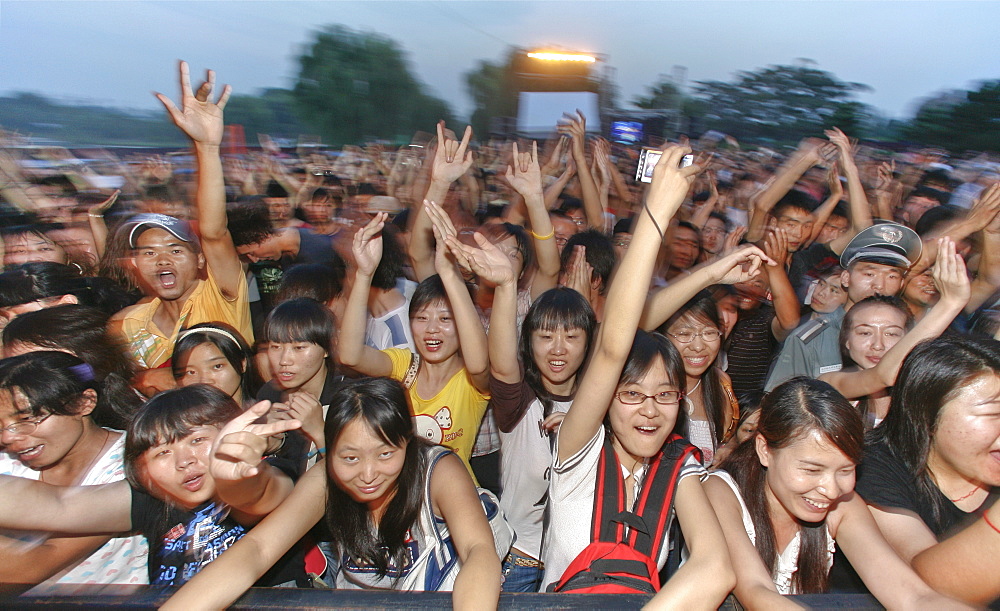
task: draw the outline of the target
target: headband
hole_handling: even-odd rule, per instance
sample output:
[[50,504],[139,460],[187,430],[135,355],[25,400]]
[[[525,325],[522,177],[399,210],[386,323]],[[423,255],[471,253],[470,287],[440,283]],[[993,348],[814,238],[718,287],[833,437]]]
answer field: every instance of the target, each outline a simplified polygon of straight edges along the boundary
[[212,333],[220,335],[227,338],[237,345],[242,351],[243,347],[243,342],[241,342],[231,333],[223,329],[212,327],[201,327],[199,328],[193,328],[182,332],[178,337],[176,341],[179,342],[188,336],[200,333]]

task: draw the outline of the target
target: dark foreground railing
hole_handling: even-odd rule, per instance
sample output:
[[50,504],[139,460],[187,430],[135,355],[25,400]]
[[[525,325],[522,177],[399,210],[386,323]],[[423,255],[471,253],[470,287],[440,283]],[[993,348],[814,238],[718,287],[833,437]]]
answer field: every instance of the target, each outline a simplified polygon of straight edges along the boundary
[[[236,610],[287,609],[443,609],[451,607],[451,593],[355,591],[350,590],[289,589],[253,588],[243,595],[231,608]],[[129,593],[111,596],[94,592],[109,592],[105,589],[77,588],[74,596],[36,596],[0,597],[0,608],[7,609],[37,607],[44,606],[48,609],[144,609],[157,608],[165,602],[172,592],[168,589],[145,587],[129,589]],[[565,610],[592,609],[638,609],[650,598],[643,595],[617,594],[504,594],[500,598],[499,609]],[[795,595],[795,601],[811,609],[882,609],[872,596],[855,594]],[[733,605],[727,604],[722,609],[733,609]]]

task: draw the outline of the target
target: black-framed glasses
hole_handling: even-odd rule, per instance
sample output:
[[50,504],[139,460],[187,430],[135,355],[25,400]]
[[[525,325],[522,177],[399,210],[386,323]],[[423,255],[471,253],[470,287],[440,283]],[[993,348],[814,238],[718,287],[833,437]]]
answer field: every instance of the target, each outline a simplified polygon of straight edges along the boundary
[[0,430],[11,433],[13,435],[29,435],[33,433],[42,422],[49,418],[52,414],[50,413],[36,420],[31,420],[16,422]]
[[685,344],[693,342],[696,337],[701,337],[704,342],[709,343],[713,343],[720,340],[722,332],[717,329],[711,328],[706,328],[699,332],[687,331],[682,331],[678,333],[667,333],[679,342]]
[[629,405],[640,405],[648,399],[653,399],[655,403],[663,405],[673,405],[678,404],[685,394],[680,391],[664,391],[653,395],[649,395],[636,391],[621,391],[615,394],[621,403]]

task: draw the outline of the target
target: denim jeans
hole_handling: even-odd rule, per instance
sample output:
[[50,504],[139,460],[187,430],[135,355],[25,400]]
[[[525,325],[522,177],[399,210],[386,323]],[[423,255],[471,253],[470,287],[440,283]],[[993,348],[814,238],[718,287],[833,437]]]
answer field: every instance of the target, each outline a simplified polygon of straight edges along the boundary
[[531,559],[529,557],[511,550],[507,559],[504,560],[502,567],[504,579],[502,586],[502,591],[507,592],[538,592],[542,585],[542,581],[544,572],[542,568],[519,566],[512,563],[509,559],[513,557]]

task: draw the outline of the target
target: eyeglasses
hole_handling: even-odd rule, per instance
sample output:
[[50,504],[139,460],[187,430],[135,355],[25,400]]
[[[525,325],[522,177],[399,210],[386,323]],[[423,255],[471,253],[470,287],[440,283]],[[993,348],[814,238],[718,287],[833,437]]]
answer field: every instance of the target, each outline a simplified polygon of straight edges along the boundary
[[662,405],[673,405],[678,404],[683,397],[684,393],[680,391],[664,391],[653,395],[649,395],[636,391],[621,391],[615,394],[621,403],[629,405],[638,405],[643,403],[648,399],[653,399],[655,403]]
[[667,333],[673,338],[683,344],[687,344],[693,342],[696,337],[700,337],[705,343],[713,343],[720,340],[722,332],[717,329],[707,328],[697,333],[690,331],[682,331],[678,333]]
[[37,420],[30,421],[20,421],[3,428],[0,431],[9,432],[10,434],[19,436],[32,434],[40,424],[53,414],[50,413]]

